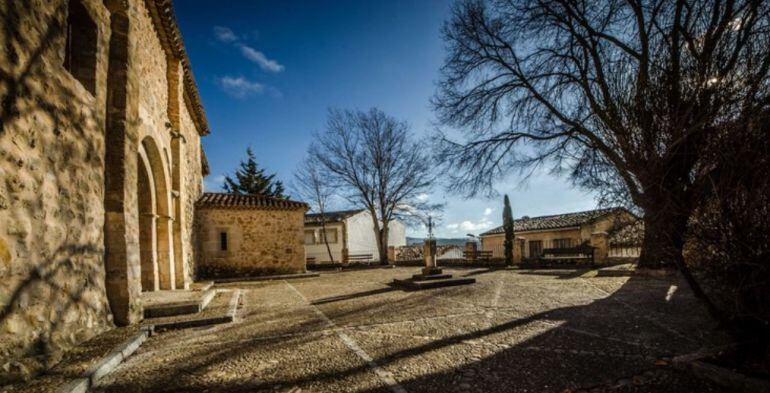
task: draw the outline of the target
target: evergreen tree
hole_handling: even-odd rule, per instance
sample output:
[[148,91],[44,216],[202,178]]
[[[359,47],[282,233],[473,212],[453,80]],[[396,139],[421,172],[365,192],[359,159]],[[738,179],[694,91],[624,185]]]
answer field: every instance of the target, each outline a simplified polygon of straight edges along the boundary
[[275,179],[275,174],[266,175],[264,169],[260,168],[256,162],[254,154],[249,146],[246,151],[247,159],[240,162],[240,168],[236,170],[234,175],[235,179],[230,176],[225,176],[223,187],[226,192],[237,194],[254,194],[263,195],[281,198],[285,198],[284,192],[285,190],[281,181]]
[[505,264],[509,266],[513,265],[513,250],[515,234],[514,233],[514,221],[508,195],[506,194],[504,198],[503,221],[503,225],[505,233],[504,244],[504,250]]

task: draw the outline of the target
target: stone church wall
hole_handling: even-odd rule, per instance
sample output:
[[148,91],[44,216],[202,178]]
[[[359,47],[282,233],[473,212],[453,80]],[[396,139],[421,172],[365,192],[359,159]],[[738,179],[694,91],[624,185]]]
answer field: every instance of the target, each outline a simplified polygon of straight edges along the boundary
[[[198,240],[201,250],[198,266],[200,277],[238,277],[258,275],[298,273],[306,272],[305,252],[303,243],[304,217],[305,209],[286,210],[228,209],[207,208],[198,210],[197,217]],[[221,250],[221,233],[226,233],[227,241],[227,250]]]
[[[172,195],[172,166],[179,165],[183,176],[176,189],[186,228],[180,237],[188,266],[193,262],[193,204],[201,192],[201,154],[199,133],[183,100],[182,82],[176,98],[169,96],[167,57],[147,6],[150,0],[130,0],[124,12],[129,21],[125,97],[125,136],[118,148],[120,157],[107,157],[108,91],[111,31],[111,14],[106,5],[124,2],[93,0],[70,0],[82,6],[94,32],[92,80],[75,78],[79,68],[65,68],[67,20],[72,7],[66,0],[0,1],[0,18],[4,26],[0,30],[0,172],[0,336],[0,382],[27,374],[55,363],[64,350],[117,324],[135,323],[141,319],[138,210],[137,205],[137,170],[142,141],[149,137],[158,151],[154,175],[165,181]],[[179,133],[184,136],[182,160],[171,157],[174,132],[167,108],[177,99],[180,118]],[[120,231],[115,238],[123,243],[114,259],[121,263],[109,267],[105,253],[109,245],[104,227],[115,228],[105,217],[117,217]],[[123,184],[117,191],[120,213],[107,212],[105,201],[114,202],[105,184],[108,174],[118,178]],[[182,66],[169,79],[183,78]],[[192,281],[190,267],[185,281]]]

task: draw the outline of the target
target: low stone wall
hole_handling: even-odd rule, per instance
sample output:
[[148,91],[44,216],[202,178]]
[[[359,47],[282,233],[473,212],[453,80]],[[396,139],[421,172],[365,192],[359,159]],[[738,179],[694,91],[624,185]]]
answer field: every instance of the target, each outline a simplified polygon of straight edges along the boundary
[[[206,208],[199,209],[196,224],[200,246],[200,256],[197,268],[197,276],[207,278],[217,278],[296,273],[302,273],[306,271],[305,249],[303,244],[304,210],[267,210],[249,209]],[[226,238],[226,249],[222,250],[223,234]]]

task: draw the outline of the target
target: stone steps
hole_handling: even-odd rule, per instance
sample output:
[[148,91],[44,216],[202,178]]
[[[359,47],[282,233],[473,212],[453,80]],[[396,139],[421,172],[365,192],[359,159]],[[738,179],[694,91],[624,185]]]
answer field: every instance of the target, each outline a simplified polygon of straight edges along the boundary
[[233,322],[241,296],[241,289],[234,290],[218,290],[206,309],[196,314],[178,315],[174,316],[146,319],[144,324],[153,326],[156,331],[187,328]]
[[[210,285],[204,290],[194,291],[190,291],[182,295],[175,294],[171,291],[167,294],[159,294],[157,299],[151,304],[144,307],[144,316],[146,319],[199,313],[204,310],[217,293]],[[184,300],[176,300],[180,297],[184,297]],[[164,295],[167,295],[164,300]]]

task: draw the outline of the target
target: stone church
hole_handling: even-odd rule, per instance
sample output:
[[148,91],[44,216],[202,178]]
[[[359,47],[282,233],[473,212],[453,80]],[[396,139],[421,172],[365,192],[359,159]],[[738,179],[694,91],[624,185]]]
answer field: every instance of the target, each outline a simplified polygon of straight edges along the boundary
[[36,357],[43,362],[54,362],[61,350],[114,326],[136,323],[142,318],[141,290],[186,289],[191,283],[195,267],[194,206],[202,191],[202,177],[208,173],[200,139],[210,133],[189,62],[169,0],[17,0],[0,2],[1,26],[0,33],[0,199],[0,360]]

